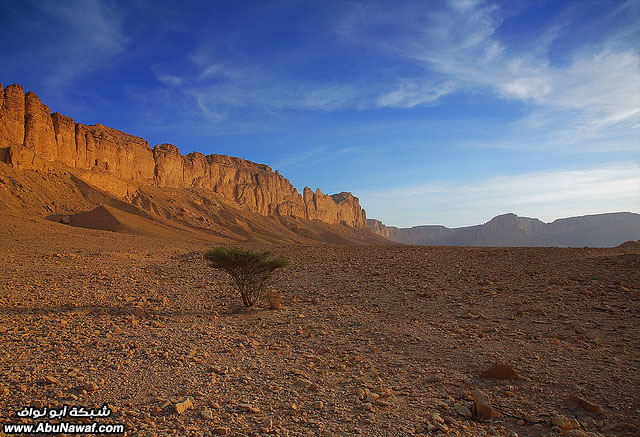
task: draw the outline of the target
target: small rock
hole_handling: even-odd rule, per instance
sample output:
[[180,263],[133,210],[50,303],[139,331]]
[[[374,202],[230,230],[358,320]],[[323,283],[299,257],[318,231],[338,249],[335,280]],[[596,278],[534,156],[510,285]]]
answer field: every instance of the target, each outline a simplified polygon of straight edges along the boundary
[[253,407],[249,404],[245,404],[243,403],[238,405],[238,409],[242,412],[250,412]]
[[617,426],[618,425],[614,423],[610,423],[608,424],[604,424],[600,429],[601,432],[606,433],[614,430]]
[[230,428],[226,427],[219,426],[212,429],[212,432],[216,435],[220,435],[222,436],[230,434]]
[[497,364],[482,372],[481,375],[484,378],[505,379],[509,379],[516,378],[518,375],[516,369],[512,366],[508,364]]
[[569,394],[568,397],[571,400],[575,402],[583,408],[588,411],[595,414],[599,414],[603,412],[602,407],[599,405],[586,400],[580,397],[573,395]]
[[181,402],[175,404],[175,409],[178,414],[182,414],[187,410],[193,408],[193,404],[190,398],[187,398],[185,401]]
[[318,400],[313,403],[313,407],[318,410],[320,410],[324,408],[324,406],[323,402]]
[[568,431],[568,430],[580,428],[579,422],[575,419],[570,419],[561,415],[557,415],[552,418],[551,423],[556,426],[557,426],[564,431]]
[[489,420],[492,416],[492,409],[490,401],[486,394],[477,388],[474,392],[474,398],[472,408],[472,415],[477,418],[481,420]]
[[71,221],[71,216],[67,215],[63,215],[60,219],[60,223],[65,224],[70,224],[72,220]]
[[438,429],[444,433],[448,433],[449,431],[449,429],[447,425],[443,423],[436,423],[435,425],[437,428]]
[[257,414],[261,412],[259,408],[247,403],[240,403],[242,404],[238,404],[238,409],[242,412],[248,412]]
[[370,403],[366,402],[361,405],[361,409],[367,411],[373,411],[373,405]]
[[455,404],[454,407],[453,407],[457,414],[464,417],[471,418],[472,414],[470,410],[465,406],[460,404]]
[[379,397],[379,395],[370,392],[366,397],[364,401],[372,404],[376,402],[376,401]]
[[432,422],[436,424],[440,423],[444,423],[444,419],[437,413],[433,413],[431,416]]
[[53,376],[47,375],[43,377],[45,385],[46,384],[59,384],[59,380]]
[[299,377],[297,378],[296,379],[295,384],[301,387],[308,388],[313,384],[312,382],[305,378]]
[[83,389],[87,391],[88,392],[90,392],[98,390],[99,387],[98,386],[95,382],[91,381],[89,381],[83,385]]
[[207,407],[203,407],[200,413],[201,417],[204,419],[208,420],[212,420],[213,418],[213,414],[211,409]]

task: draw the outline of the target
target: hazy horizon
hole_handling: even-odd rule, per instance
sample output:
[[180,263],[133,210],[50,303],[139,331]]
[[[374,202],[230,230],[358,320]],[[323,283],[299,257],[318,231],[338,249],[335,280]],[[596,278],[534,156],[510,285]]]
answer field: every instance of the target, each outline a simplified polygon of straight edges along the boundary
[[305,185],[330,193],[349,191],[359,198],[369,217],[400,228],[439,223],[450,228],[480,224],[507,212],[548,222],[561,218],[619,211],[640,212],[640,27],[640,1],[552,1],[238,2],[140,2],[101,0],[46,2],[7,0],[0,5],[0,84],[17,83],[34,92],[52,109],[85,124],[103,124],[146,139],[150,144],[173,143],[185,154],[193,151],[230,155],[269,165],[291,181],[300,193]]
[[[525,216],[510,212],[499,213],[479,223],[468,224],[459,226],[449,226],[439,223],[426,223],[421,225],[403,226],[398,226],[388,225],[383,222],[384,225],[388,227],[395,227],[401,229],[406,229],[424,226],[442,226],[453,229],[476,226],[482,225],[487,223],[493,219],[505,215],[514,214],[519,218],[539,220],[545,224],[549,224],[557,220],[577,218],[596,215],[617,214],[624,214],[628,213],[633,214],[640,215],[640,214],[628,211],[611,211],[613,212],[596,213],[577,216],[558,217],[553,219],[548,219],[544,220],[538,217],[530,216]],[[367,217],[367,219],[372,219],[377,220],[375,217]]]

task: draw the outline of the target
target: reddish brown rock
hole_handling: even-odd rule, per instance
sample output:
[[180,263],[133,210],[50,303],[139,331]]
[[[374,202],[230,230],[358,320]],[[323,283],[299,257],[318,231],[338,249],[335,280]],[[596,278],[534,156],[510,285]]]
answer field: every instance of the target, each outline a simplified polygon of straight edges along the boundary
[[516,369],[512,366],[508,364],[497,364],[483,371],[480,375],[484,378],[503,379],[510,379],[517,378],[518,375]]
[[154,175],[156,184],[160,187],[171,187],[180,188],[184,187],[183,178],[183,169],[182,156],[177,147],[171,144],[162,144],[153,148],[153,156],[155,164]]
[[34,154],[46,160],[53,161],[55,158],[56,145],[53,124],[48,107],[40,102],[40,100],[36,94],[32,92],[28,92],[25,96],[25,124],[24,147],[32,150]]
[[155,164],[152,152],[147,142],[143,139],[99,124],[90,126],[76,124],[76,147],[78,151],[77,167],[88,169],[101,169],[113,174],[124,181],[128,181],[151,185],[154,181],[154,172]]
[[367,219],[366,221],[367,225],[372,232],[378,235],[380,235],[388,239],[389,235],[388,227],[384,225],[381,221],[374,219]]
[[568,398],[576,403],[584,409],[590,412],[595,414],[599,414],[603,413],[603,408],[599,405],[577,396],[570,394],[569,393]]
[[485,393],[478,389],[474,391],[473,399],[472,412],[473,416],[481,420],[487,420],[491,418],[493,413],[492,407],[490,401],[488,397]]
[[55,159],[70,167],[76,167],[77,165],[76,161],[77,157],[76,142],[75,134],[76,124],[72,118],[60,114],[56,112],[51,115],[56,141],[56,148]]
[[18,84],[11,85],[2,90],[2,86],[0,83],[0,94],[3,96],[0,108],[0,148],[6,148],[20,146],[24,143],[25,113],[25,100],[23,88]]

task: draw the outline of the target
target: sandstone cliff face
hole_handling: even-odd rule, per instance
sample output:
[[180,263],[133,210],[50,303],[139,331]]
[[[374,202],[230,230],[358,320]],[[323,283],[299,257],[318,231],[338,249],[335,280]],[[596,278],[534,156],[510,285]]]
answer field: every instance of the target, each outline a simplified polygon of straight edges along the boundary
[[366,219],[367,225],[371,231],[375,234],[382,236],[386,238],[390,238],[391,229],[385,225],[380,221],[375,219]]
[[2,106],[0,110],[0,136],[3,140],[3,147],[18,146],[24,144],[25,116],[25,96],[22,87],[18,85],[12,85],[3,90],[0,83],[0,91],[2,91]]
[[307,186],[302,197],[288,180],[267,166],[236,158],[220,155],[205,155],[195,152],[183,156],[175,145],[167,144],[157,145],[152,150],[144,139],[99,124],[90,126],[76,123],[70,118],[58,113],[50,114],[48,107],[32,92],[27,93],[18,85],[11,85],[3,89],[0,83],[0,161],[6,162],[19,169],[48,169],[60,164],[80,171],[80,176],[93,185],[122,197],[132,196],[136,184],[173,188],[202,188],[214,191],[227,199],[265,216],[289,216],[366,228],[366,215],[357,198],[346,192],[330,196],[317,189],[314,194]]

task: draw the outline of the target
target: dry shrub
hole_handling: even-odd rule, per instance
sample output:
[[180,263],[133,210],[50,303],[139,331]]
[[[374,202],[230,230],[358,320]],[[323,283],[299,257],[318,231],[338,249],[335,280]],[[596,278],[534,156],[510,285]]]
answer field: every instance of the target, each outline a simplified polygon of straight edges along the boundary
[[[286,266],[290,263],[287,259],[278,257],[272,258],[270,251],[255,251],[236,248],[217,247],[207,252],[204,256],[211,267],[222,270],[229,274],[235,283],[241,295],[245,307],[251,307],[256,303],[265,287],[272,277],[275,270]],[[271,299],[269,296],[269,301],[271,304]]]

